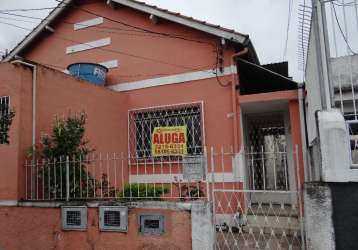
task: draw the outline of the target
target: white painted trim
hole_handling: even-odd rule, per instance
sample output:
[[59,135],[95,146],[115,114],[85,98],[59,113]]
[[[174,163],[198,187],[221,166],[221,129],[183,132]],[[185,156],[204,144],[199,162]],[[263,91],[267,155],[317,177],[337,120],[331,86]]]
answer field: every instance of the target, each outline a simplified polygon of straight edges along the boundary
[[105,38],[97,40],[84,43],[82,43],[70,46],[66,48],[66,54],[68,54],[82,51],[96,48],[105,46],[111,44],[111,39],[112,38],[108,37],[106,38]]
[[87,28],[89,27],[98,25],[103,23],[104,21],[103,17],[99,17],[91,19],[90,19],[80,22],[74,24],[74,30],[78,30]]
[[203,102],[202,100],[198,100],[198,101],[187,102],[179,103],[174,103],[162,105],[150,106],[138,108],[133,108],[128,110],[128,114],[129,116],[129,112],[142,111],[149,111],[153,109],[163,109],[175,107],[182,106],[188,106],[198,104],[202,104]]
[[[130,208],[136,208],[159,209],[182,210],[188,210],[188,211],[192,210],[194,203],[191,202],[177,202],[155,201],[134,201],[132,202],[127,202],[126,205]],[[78,201],[74,201],[18,201],[16,206],[23,207],[51,208],[58,208],[62,206],[78,205]],[[84,200],[82,204],[90,208],[96,208],[107,203],[102,201],[88,201]],[[116,201],[113,205],[124,205],[120,201]],[[195,203],[198,203],[197,200]]]
[[[180,181],[184,183],[187,181],[183,179],[183,174],[145,174],[141,175],[130,175],[130,182],[135,183],[174,183]],[[214,173],[215,184],[216,183],[223,183],[242,182],[243,180],[233,175],[233,173],[229,172],[226,172],[222,173]],[[206,180],[210,182],[212,182],[212,174],[213,173],[209,172]]]
[[16,206],[18,205],[18,201],[16,200],[0,200],[0,206]]
[[[179,74],[172,75],[163,77],[148,79],[138,81],[122,83],[117,84],[109,86],[109,88],[115,91],[120,91],[118,92],[125,91],[134,90],[146,88],[173,84],[189,82],[199,80],[214,78],[216,77],[214,70],[204,70],[202,71],[198,71]],[[219,73],[218,69],[218,76],[224,76],[232,74],[232,68],[231,66],[225,67],[223,73]]]
[[104,66],[108,68],[109,69],[113,68],[117,68],[118,66],[118,60],[114,59],[116,60],[112,60],[101,62],[99,64]]
[[231,41],[238,42],[242,44],[249,40],[247,35],[240,34],[233,31],[226,31],[221,28],[214,27],[207,24],[198,22],[199,21],[192,20],[176,15],[169,13],[166,11],[160,10],[154,7],[138,2],[130,0],[112,0],[112,1],[131,8],[165,19],[170,21],[190,27],[210,34],[227,39]]

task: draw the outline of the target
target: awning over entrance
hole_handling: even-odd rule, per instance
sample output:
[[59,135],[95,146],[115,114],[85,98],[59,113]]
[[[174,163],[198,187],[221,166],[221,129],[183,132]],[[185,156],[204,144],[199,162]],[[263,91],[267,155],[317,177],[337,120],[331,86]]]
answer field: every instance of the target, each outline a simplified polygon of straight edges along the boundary
[[[240,77],[240,94],[243,95],[271,92],[289,90],[293,90],[298,88],[298,84],[294,81],[286,76],[282,75],[281,74],[285,71],[284,66],[287,70],[287,64],[276,64],[274,68],[272,64],[270,67],[261,66],[247,61],[246,60],[238,59],[238,70]],[[280,72],[280,74],[273,71],[272,70]]]

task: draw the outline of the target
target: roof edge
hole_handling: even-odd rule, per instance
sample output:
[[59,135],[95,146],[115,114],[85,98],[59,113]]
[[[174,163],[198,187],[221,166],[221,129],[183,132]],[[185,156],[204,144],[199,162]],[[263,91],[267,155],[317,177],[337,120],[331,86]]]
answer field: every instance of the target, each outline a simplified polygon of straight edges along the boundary
[[176,23],[202,31],[206,33],[221,37],[231,41],[237,42],[243,44],[247,41],[248,35],[227,31],[219,28],[213,27],[207,24],[201,23],[194,20],[190,20],[184,17],[175,15],[166,11],[151,6],[144,3],[139,2],[131,0],[110,0],[110,1],[141,11]]
[[[259,60],[254,47],[248,35],[243,34],[233,31],[224,29],[220,27],[216,27],[210,24],[191,19],[160,9],[155,6],[151,6],[147,4],[133,0],[108,0],[107,3],[112,2],[149,14],[189,27],[218,37],[226,39],[229,41],[240,44],[249,48],[249,54],[255,64],[260,64]],[[37,26],[15,47],[12,50],[1,62],[7,62],[11,60],[25,49],[41,32],[45,30],[47,26],[53,22],[65,9],[69,8],[70,4],[76,0],[64,0],[50,12],[48,16],[44,18],[38,26]]]
[[61,14],[63,10],[67,8],[67,5],[71,4],[73,0],[63,0],[58,6],[53,9],[48,16],[43,19],[40,24],[33,29],[13,50],[1,61],[6,62],[7,62],[11,60],[19,53],[41,33],[46,27],[48,25],[53,21]]

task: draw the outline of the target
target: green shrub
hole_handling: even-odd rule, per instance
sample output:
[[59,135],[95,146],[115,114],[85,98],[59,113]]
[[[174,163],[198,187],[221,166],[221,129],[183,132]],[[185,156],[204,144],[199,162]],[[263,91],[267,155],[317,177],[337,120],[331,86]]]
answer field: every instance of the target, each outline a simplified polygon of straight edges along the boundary
[[12,123],[12,121],[15,115],[15,111],[14,110],[10,110],[8,113],[0,114],[0,144],[9,144],[9,130]]
[[[83,112],[78,115],[73,115],[69,114],[67,117],[61,118],[56,117],[52,129],[51,134],[42,136],[41,141],[41,145],[37,146],[29,150],[30,156],[41,158],[46,160],[43,168],[38,170],[38,179],[45,177],[44,184],[44,193],[47,194],[46,198],[61,197],[66,197],[66,156],[69,156],[69,177],[70,181],[69,186],[70,198],[88,197],[93,198],[101,182],[106,181],[103,176],[99,182],[87,169],[86,166],[88,164],[87,157],[89,153],[93,151],[88,145],[88,141],[84,138],[85,134],[85,126],[87,118],[86,114]],[[56,161],[56,167],[53,166]]]
[[126,184],[123,190],[117,192],[117,197],[118,197],[123,201],[154,200],[161,200],[161,195],[168,193],[168,189],[166,186],[150,184],[136,183],[129,183],[127,184]]

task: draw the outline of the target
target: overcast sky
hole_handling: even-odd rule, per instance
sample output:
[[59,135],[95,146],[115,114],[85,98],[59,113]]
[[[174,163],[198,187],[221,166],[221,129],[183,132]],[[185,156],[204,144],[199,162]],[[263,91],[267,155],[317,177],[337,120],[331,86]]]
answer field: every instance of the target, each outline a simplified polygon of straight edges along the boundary
[[[156,5],[163,8],[215,24],[234,29],[239,32],[249,35],[254,45],[261,63],[264,64],[278,62],[285,60],[289,60],[289,68],[290,74],[296,81],[301,81],[302,77],[302,73],[298,69],[296,54],[298,47],[298,9],[303,0],[293,0],[291,20],[288,39],[287,56],[284,55],[286,36],[286,32],[288,20],[289,0],[186,0],[141,0],[151,4]],[[38,21],[17,16],[11,16],[1,13],[2,10],[25,8],[33,8],[54,7],[59,3],[54,0],[33,0],[29,1],[19,0],[0,0],[0,53],[12,49],[30,31],[19,28],[20,27],[31,29],[38,23]],[[42,18],[46,16],[49,11],[33,11],[31,12],[10,12],[17,15],[25,15]],[[10,23],[19,27],[9,26]]]

